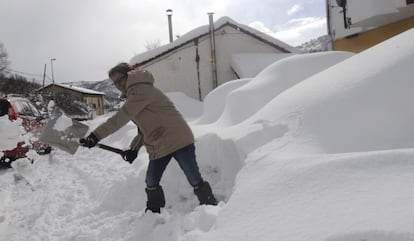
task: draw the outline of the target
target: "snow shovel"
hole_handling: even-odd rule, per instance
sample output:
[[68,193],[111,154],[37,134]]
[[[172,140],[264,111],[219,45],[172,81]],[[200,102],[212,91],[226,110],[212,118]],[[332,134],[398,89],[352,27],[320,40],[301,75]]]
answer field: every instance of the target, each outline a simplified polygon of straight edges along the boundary
[[88,126],[78,121],[72,119],[66,116],[63,111],[56,107],[52,117],[45,126],[39,139],[43,142],[62,150],[71,154],[75,154],[79,146],[79,139],[85,136],[89,128]]
[[[39,140],[43,142],[60,149],[71,154],[75,154],[79,146],[79,142],[80,138],[84,137],[90,127],[80,122],[67,117],[61,109],[56,108],[53,115],[53,118],[50,119],[43,130],[43,131]],[[120,149],[109,146],[104,144],[98,143],[97,146],[102,149],[114,152],[123,156],[124,151]]]
[[103,144],[99,143],[98,142],[97,147],[98,147],[102,149],[110,151],[121,155],[122,157],[124,153],[124,151],[123,150],[113,147]]

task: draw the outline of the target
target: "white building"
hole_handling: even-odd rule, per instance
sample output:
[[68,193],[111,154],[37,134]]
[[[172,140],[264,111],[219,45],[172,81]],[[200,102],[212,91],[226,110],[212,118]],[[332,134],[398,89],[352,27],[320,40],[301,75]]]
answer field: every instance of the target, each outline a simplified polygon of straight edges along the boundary
[[332,50],[341,50],[355,52],[359,52],[394,36],[402,32],[414,27],[414,0],[326,0],[327,12],[328,32],[333,41]]
[[[168,92],[180,91],[191,97],[202,100],[210,91],[219,85],[231,80],[254,76],[248,76],[256,74],[273,62],[290,54],[301,53],[301,51],[268,35],[263,33],[248,26],[240,24],[233,20],[227,17],[222,17],[214,23],[199,27],[182,36],[171,43],[138,55],[132,58],[130,64],[139,64],[141,68],[149,70],[153,73],[155,80],[155,85],[163,91]],[[255,59],[255,66],[250,66],[250,71],[246,72],[242,72],[245,63],[252,63],[252,58]],[[212,15],[210,15],[210,22],[212,23]],[[265,59],[262,55],[266,55]]]

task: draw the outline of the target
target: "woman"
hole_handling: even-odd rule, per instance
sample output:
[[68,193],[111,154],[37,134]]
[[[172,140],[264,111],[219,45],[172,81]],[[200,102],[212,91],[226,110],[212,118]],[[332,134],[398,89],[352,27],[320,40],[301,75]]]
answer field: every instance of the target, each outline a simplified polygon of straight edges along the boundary
[[188,125],[181,115],[176,109],[168,97],[153,85],[154,79],[151,73],[145,70],[134,70],[131,66],[126,63],[120,63],[111,69],[108,74],[116,87],[126,99],[125,103],[117,113],[95,129],[90,135],[80,140],[81,145],[89,148],[93,147],[102,139],[113,133],[122,127],[130,121],[134,122],[138,129],[138,134],[132,141],[130,145],[130,150],[126,151],[123,156],[126,161],[132,163],[137,156],[138,151],[141,146],[145,145],[150,160],[146,174],[146,180],[147,206],[146,211],[150,211],[160,213],[160,208],[165,207],[165,200],[163,191],[160,182],[163,173],[170,160],[174,157],[183,171],[192,186],[200,204],[216,205],[217,203],[210,186],[208,182],[204,181],[200,174],[195,155],[194,137],[192,132]]

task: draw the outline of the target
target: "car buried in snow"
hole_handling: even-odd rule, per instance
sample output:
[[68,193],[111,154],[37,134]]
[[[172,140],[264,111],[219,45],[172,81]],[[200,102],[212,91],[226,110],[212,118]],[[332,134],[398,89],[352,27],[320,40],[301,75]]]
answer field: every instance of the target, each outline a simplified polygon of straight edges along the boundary
[[9,168],[11,167],[11,163],[17,159],[27,157],[27,153],[31,150],[33,150],[40,155],[50,153],[51,147],[47,144],[40,142],[39,139],[43,128],[46,123],[46,115],[42,114],[28,99],[18,96],[10,96],[6,97],[0,97],[0,120],[2,127],[0,127],[2,132],[3,132],[0,138],[0,142],[4,145],[0,145],[0,169]]

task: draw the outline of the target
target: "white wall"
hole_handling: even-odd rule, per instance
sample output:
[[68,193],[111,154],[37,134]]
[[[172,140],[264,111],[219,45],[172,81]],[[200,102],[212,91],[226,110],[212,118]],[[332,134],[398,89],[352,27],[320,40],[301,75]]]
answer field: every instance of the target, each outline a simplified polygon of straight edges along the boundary
[[[180,91],[184,89],[186,93],[198,93],[196,82],[196,70],[195,53],[193,44],[189,44],[189,45],[182,47],[179,52],[173,52],[165,56],[161,59],[154,63],[145,67],[147,69],[153,73],[155,80],[155,86],[156,86],[166,92],[173,92]],[[186,71],[180,71],[186,68]]]
[[[147,64],[143,68],[147,69],[153,73],[155,80],[155,85],[163,91],[168,92],[180,91],[193,98],[199,99],[196,59],[196,47],[194,41],[170,53]],[[237,78],[231,69],[231,56],[235,53],[246,53],[250,52],[257,53],[281,53],[282,51],[237,30],[229,26],[226,26],[216,31],[215,39],[216,45],[217,72],[219,85]],[[200,59],[199,66],[201,96],[202,100],[213,88],[211,61],[211,53],[209,36],[205,36],[199,40],[198,49]]]
[[227,26],[216,33],[216,49],[217,53],[218,69],[218,80],[219,84],[235,79],[236,77],[231,68],[231,60],[232,54],[239,53],[250,53],[248,52],[257,53],[282,53],[282,51],[274,48],[267,44],[249,35],[243,33],[229,26]]
[[393,13],[397,12],[394,1],[392,0],[363,0],[365,1],[357,0],[359,1],[353,0],[348,0],[348,11],[353,23],[356,23],[370,18],[374,16]]
[[[199,87],[200,85],[202,99],[212,88],[212,76],[211,72],[209,38],[203,38],[205,39],[199,40],[198,49],[200,61],[198,70],[197,71],[196,53],[196,47],[194,42],[189,43],[161,58],[159,58],[143,67],[147,69],[153,73],[155,80],[155,85],[163,91],[166,92],[183,92],[187,95],[195,99],[199,99]],[[197,73],[199,70],[200,80],[198,80]]]

